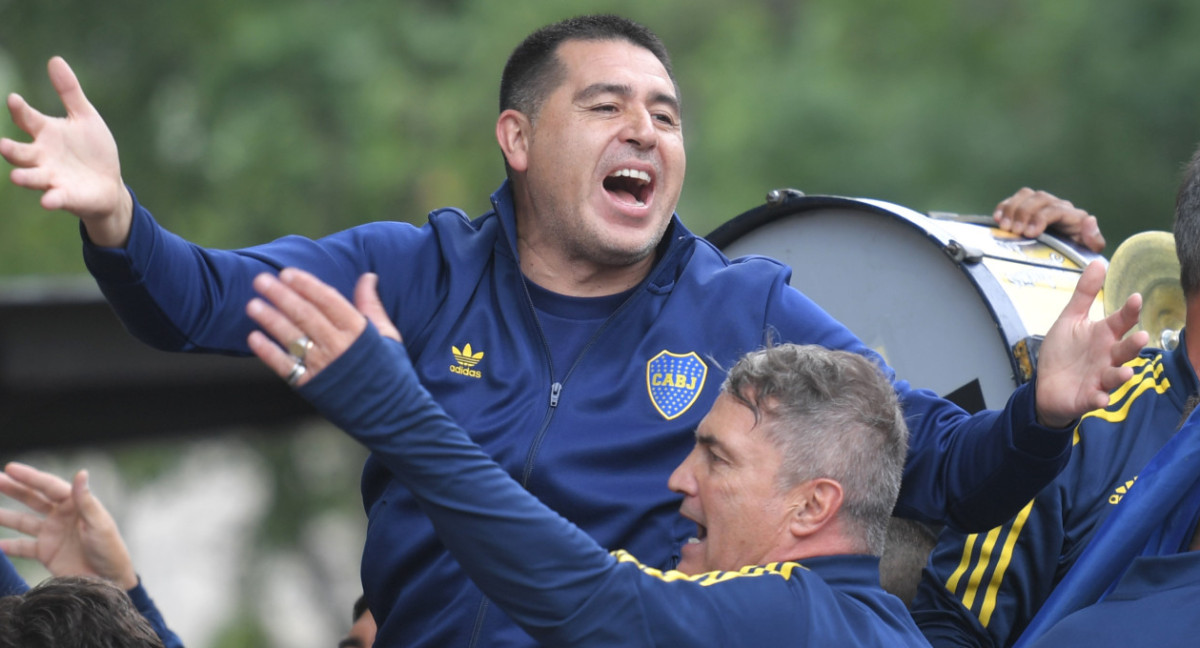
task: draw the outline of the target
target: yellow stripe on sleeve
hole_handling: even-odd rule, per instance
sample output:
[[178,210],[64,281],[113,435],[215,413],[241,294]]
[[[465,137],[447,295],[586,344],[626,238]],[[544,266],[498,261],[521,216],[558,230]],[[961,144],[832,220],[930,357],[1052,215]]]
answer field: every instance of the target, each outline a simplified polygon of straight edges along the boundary
[[989,584],[979,616],[981,624],[986,628],[994,611],[998,592],[1004,574],[1010,563],[1014,547],[1022,529],[1032,510],[1035,500],[1031,500],[1018,514],[1004,544],[999,561]]
[[981,549],[980,555],[969,579],[967,589],[963,598],[963,606],[969,609],[973,606],[982,577],[990,562],[992,551],[1003,527],[997,527],[988,532]]
[[[990,530],[985,536],[978,556],[972,562],[972,556],[980,534],[967,535],[960,562],[946,582],[946,589],[956,595],[963,577],[970,573],[961,600],[964,607],[971,610],[980,596],[980,587],[995,554],[998,562],[984,591],[978,616],[982,625],[987,627],[995,611],[998,592],[1011,561],[1015,546],[1036,502],[1036,497],[1028,503],[1011,522],[1003,544],[996,553],[997,543],[1007,524]],[[1164,367],[1160,355],[1152,359],[1136,358],[1125,365],[1136,369],[1133,377],[1111,392],[1107,408],[1088,412],[1080,419],[1097,418],[1113,424],[1127,419],[1132,403],[1145,392],[1166,393],[1171,387],[1170,381],[1163,376]],[[1081,442],[1080,425],[1076,425],[1073,437],[1073,445]]]
[[973,550],[979,534],[973,533],[968,535],[965,542],[961,559],[959,564],[946,583],[946,587],[952,594],[957,589],[959,581],[968,568]]
[[624,550],[618,550],[610,553],[621,563],[631,563],[644,573],[648,575],[666,582],[683,581],[695,582],[701,586],[708,586],[742,577],[752,577],[770,575],[778,576],[786,579],[790,578],[795,569],[808,570],[803,565],[793,562],[775,562],[764,565],[752,565],[744,567],[737,571],[715,571],[692,575],[686,574],[677,570],[671,570],[665,571],[643,565],[633,556]]

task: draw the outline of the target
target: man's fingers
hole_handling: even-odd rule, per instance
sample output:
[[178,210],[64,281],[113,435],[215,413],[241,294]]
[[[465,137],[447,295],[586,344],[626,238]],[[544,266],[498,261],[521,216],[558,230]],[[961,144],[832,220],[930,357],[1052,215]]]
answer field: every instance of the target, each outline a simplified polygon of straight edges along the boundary
[[[1109,402],[1109,396],[1108,391],[1095,391],[1090,399],[1088,411],[1100,410],[1108,406]],[[1125,382],[1125,380],[1118,380],[1113,388],[1114,389]]]
[[67,63],[62,57],[55,56],[48,62],[48,71],[51,82],[62,101],[68,117],[76,117],[96,112],[86,97],[76,76]]
[[107,513],[99,499],[95,497],[90,489],[89,476],[87,470],[78,470],[71,485],[71,496],[80,515],[85,522],[95,526],[99,519]]
[[35,536],[41,531],[41,518],[30,514],[6,509],[0,509],[0,527],[6,528],[31,536]]
[[68,499],[71,494],[71,484],[55,475],[37,469],[19,462],[11,462],[5,466],[5,471],[8,476],[46,496],[49,500],[57,502]]
[[1131,295],[1117,312],[1113,313],[1106,319],[1113,333],[1118,336],[1123,336],[1139,322],[1142,303],[1142,297],[1138,292]]
[[1122,365],[1135,358],[1148,343],[1150,334],[1145,331],[1139,331],[1118,341],[1112,348],[1112,363],[1115,365]]
[[33,144],[19,142],[9,139],[4,139],[0,141],[0,155],[11,164],[18,167],[30,167],[35,165],[37,161],[37,149]]
[[63,188],[59,187],[49,189],[44,192],[40,201],[41,206],[48,211],[53,211],[65,209],[67,204],[68,198],[67,191]]
[[304,335],[315,344],[305,356],[306,363],[313,365],[315,356],[320,354],[314,352],[335,334],[334,328],[326,317],[317,307],[273,275],[262,273],[253,280],[254,289],[269,303],[271,308],[262,309],[252,301],[247,307],[247,312],[284,348]]
[[36,540],[29,538],[10,538],[0,540],[0,549],[6,554],[10,556],[37,560],[37,545]]
[[290,342],[304,337],[305,333],[301,330],[290,320],[264,300],[255,298],[247,304],[247,313],[274,341],[284,355],[291,355],[282,349]]
[[340,331],[346,331],[356,336],[365,328],[364,316],[355,309],[338,291],[309,273],[295,268],[286,268],[280,272],[279,280],[292,289],[308,303],[315,307],[327,321]]
[[39,167],[33,167],[31,168],[14,168],[10,173],[10,180],[17,186],[37,191],[45,191],[51,188],[51,175],[46,169]]
[[[264,331],[285,347],[303,335],[313,342],[303,357],[307,371],[297,384],[302,384],[333,361],[361,335],[367,325],[366,317],[339,293],[310,274],[294,268],[285,268],[278,278],[266,273],[258,275],[253,282],[254,287],[264,299],[255,299],[247,304],[247,314],[262,326]],[[287,377],[295,365],[293,360],[284,372],[284,360],[266,344],[269,340],[252,335],[248,340],[257,356],[278,373]]]
[[1018,207],[1012,218],[1013,222],[1010,232],[1029,238],[1035,238],[1045,231],[1049,216],[1045,202],[1036,197]]
[[1102,373],[1101,380],[1101,385],[1104,391],[1104,401],[1098,405],[1094,405],[1092,409],[1100,409],[1108,405],[1108,393],[1116,389],[1128,381],[1133,377],[1134,371],[1132,367],[1119,366],[1109,368]]
[[402,338],[400,333],[389,317],[378,295],[378,276],[374,273],[365,273],[359,279],[355,288],[355,307],[371,321],[382,336],[400,342]]
[[1022,187],[1017,193],[1001,202],[997,207],[994,217],[1001,228],[1013,232],[1021,232],[1032,215],[1032,209],[1036,208],[1038,201],[1037,193],[1027,187]]
[[0,492],[30,509],[42,515],[48,514],[53,510],[54,502],[40,492],[14,479],[6,473],[0,473]]
[[1000,202],[994,211],[993,218],[998,222],[1011,215],[1011,211],[1021,202],[1034,192],[1029,187],[1021,187],[1016,193]]
[[1099,252],[1105,247],[1105,241],[1100,231],[1096,218],[1066,200],[1047,192],[1024,187],[1016,193],[998,204],[993,214],[993,218],[1001,229],[1030,238],[1039,236],[1052,227],[1059,233],[1068,237],[1094,251]]
[[39,493],[13,480],[5,474],[0,474],[0,492],[30,509],[44,515],[48,513],[53,507],[52,503]]
[[[296,359],[288,354],[260,331],[252,331],[247,340],[249,348],[264,364],[282,378],[287,380],[296,364]],[[296,381],[297,386],[305,384],[310,377],[307,373]]]
[[1089,214],[1080,225],[1080,237],[1084,245],[1094,252],[1101,252],[1106,246],[1106,242],[1100,230],[1097,218]]
[[[298,359],[280,347],[305,335],[293,322],[264,300],[256,298],[247,303],[246,312],[266,333],[254,330],[247,339],[251,351],[282,379],[289,380],[298,363]],[[306,372],[294,381],[295,386],[304,385],[313,375]],[[315,357],[316,346],[305,356],[305,366],[316,361]],[[278,295],[280,284],[266,291]],[[256,278],[255,287],[265,283]],[[274,285],[279,282],[271,278]]]
[[48,118],[30,105],[19,95],[15,93],[10,93],[7,99],[7,104],[13,123],[26,133],[32,136],[36,136],[44,126]]
[[1091,306],[1103,285],[1106,272],[1103,262],[1096,260],[1085,267],[1076,285],[1073,293],[1059,318],[1068,317],[1081,318],[1086,319]]

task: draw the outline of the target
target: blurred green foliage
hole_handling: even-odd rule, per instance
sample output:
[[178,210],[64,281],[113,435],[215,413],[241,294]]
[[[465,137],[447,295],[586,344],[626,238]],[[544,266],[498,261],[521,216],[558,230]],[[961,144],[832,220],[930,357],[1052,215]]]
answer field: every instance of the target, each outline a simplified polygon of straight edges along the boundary
[[[1193,47],[1200,5],[1179,0],[1060,1],[936,0],[896,3],[883,0],[784,2],[778,0],[555,3],[551,2],[264,0],[169,3],[0,0],[0,89],[19,92],[48,113],[63,112],[45,76],[45,61],[54,54],[66,56],[120,143],[124,178],[165,225],[188,238],[213,246],[236,248],[294,232],[315,237],[367,220],[398,219],[421,223],[429,209],[449,204],[480,214],[504,173],[492,133],[499,73],[507,53],[524,34],[542,24],[579,11],[615,11],[654,27],[671,48],[684,99],[690,171],[679,213],[700,234],[761,203],[766,190],[787,185],[809,192],[872,197],[918,209],[982,213],[1023,184],[1053,191],[1100,216],[1112,248],[1133,231],[1169,228],[1177,172],[1200,139],[1200,60]],[[74,219],[40,211],[36,195],[0,182],[0,275],[81,272]],[[0,133],[24,139],[7,120]]]

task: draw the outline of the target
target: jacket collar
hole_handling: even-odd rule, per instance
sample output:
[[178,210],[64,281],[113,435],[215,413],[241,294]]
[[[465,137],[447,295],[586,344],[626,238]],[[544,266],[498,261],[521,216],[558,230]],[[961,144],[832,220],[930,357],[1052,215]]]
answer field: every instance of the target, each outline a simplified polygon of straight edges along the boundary
[[[682,268],[689,257],[695,235],[684,226],[677,213],[674,213],[662,239],[656,249],[657,260],[640,287],[649,289],[656,292],[669,292]],[[510,181],[506,179],[490,196],[494,211],[500,219],[506,245],[501,248],[508,252],[519,267],[519,255],[516,244],[517,228],[515,216],[515,205]]]

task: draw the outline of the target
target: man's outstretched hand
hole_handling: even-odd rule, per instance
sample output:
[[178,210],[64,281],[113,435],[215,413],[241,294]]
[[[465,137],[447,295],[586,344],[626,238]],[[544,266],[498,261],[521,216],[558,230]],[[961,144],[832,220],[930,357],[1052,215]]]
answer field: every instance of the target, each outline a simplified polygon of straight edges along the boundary
[[10,174],[11,181],[18,186],[42,192],[41,205],[48,210],[66,210],[81,219],[93,243],[106,247],[122,247],[127,242],[132,218],[132,199],[122,181],[116,142],[102,118],[86,97],[74,73],[64,59],[55,56],[48,63],[49,77],[66,110],[66,117],[51,117],[37,110],[16,93],[8,95],[7,104],[14,123],[33,139],[29,142],[19,142],[6,138],[0,139],[0,155],[15,167]]
[[1062,428],[1088,411],[1105,407],[1108,402],[1108,393],[1132,377],[1133,369],[1122,365],[1134,358],[1148,342],[1148,334],[1143,331],[1124,337],[1138,321],[1141,305],[1141,295],[1131,295],[1120,310],[1099,321],[1089,321],[1088,312],[1104,282],[1105,268],[1101,261],[1093,261],[1084,271],[1069,302],[1045,336],[1038,356],[1036,401],[1039,422],[1049,427]]

